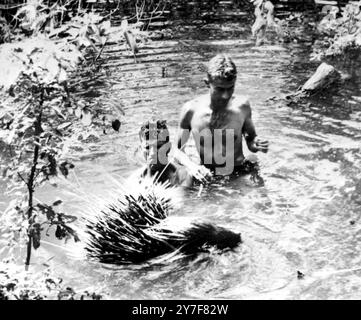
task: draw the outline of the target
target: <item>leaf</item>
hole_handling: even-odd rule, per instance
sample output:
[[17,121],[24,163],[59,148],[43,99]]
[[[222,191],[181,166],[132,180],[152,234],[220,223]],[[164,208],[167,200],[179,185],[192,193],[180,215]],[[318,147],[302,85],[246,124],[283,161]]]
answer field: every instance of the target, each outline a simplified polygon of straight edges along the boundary
[[60,72],[60,69],[58,60],[53,57],[52,57],[47,60],[46,60],[44,64],[45,72],[44,83],[49,83],[54,82],[56,78]]
[[57,105],[53,104],[51,104],[51,107],[56,113],[57,114],[63,119],[67,118],[62,114],[61,110]]
[[55,218],[56,214],[52,207],[45,204],[38,203],[36,206],[41,213],[46,215],[46,216],[49,221],[51,221]]
[[115,131],[119,132],[120,126],[121,126],[121,122],[117,119],[116,119],[112,121],[112,127]]
[[107,37],[103,36],[101,36],[100,39],[100,43],[104,46],[105,45],[107,41]]
[[58,219],[62,221],[67,224],[70,223],[71,223],[77,220],[77,216],[67,215],[63,213],[59,213],[58,215]]
[[100,34],[103,35],[109,34],[111,26],[111,24],[109,20],[105,21],[100,25]]
[[33,22],[30,28],[32,29],[35,34],[39,32],[42,26],[43,26],[47,19],[47,15],[45,14],[40,14]]
[[81,118],[82,114],[82,109],[79,107],[77,107],[74,111],[74,113],[77,118]]
[[73,124],[70,122],[66,122],[62,124],[57,127],[58,130],[63,130],[67,128]]
[[79,242],[80,240],[79,236],[78,235],[75,230],[68,226],[64,226],[65,229],[66,227],[66,231],[68,235],[73,237],[75,242]]
[[65,31],[72,36],[74,38],[78,37],[80,32],[80,29],[76,27],[72,27],[67,30]]
[[56,200],[53,204],[53,206],[57,206],[61,204],[62,203],[64,202],[61,200]]
[[89,39],[87,35],[81,35],[78,40],[78,46],[80,47],[85,46],[83,47],[88,47],[92,45],[92,43],[90,39]]
[[34,223],[31,227],[31,229],[30,234],[32,238],[32,242],[34,249],[38,249],[40,247],[41,231],[42,230],[40,224],[38,223]]
[[91,25],[88,25],[87,30],[87,35],[90,35],[99,34],[99,30],[97,26],[93,24],[89,24]]
[[66,83],[68,79],[67,72],[63,69],[65,68],[60,68],[60,71],[58,77],[58,81],[60,84],[65,83]]
[[87,126],[91,125],[92,121],[92,116],[90,112],[86,110],[82,110],[82,115],[81,120],[84,126]]
[[33,239],[32,243],[33,241],[33,247],[35,250],[39,248],[40,246],[40,236],[33,236],[32,241]]
[[67,177],[69,173],[69,169],[73,169],[74,167],[75,166],[71,163],[67,161],[62,162],[59,166],[59,169],[64,176],[65,177]]
[[57,225],[56,232],[55,230],[55,235],[57,239],[62,240],[65,236],[66,238],[66,231],[61,225]]

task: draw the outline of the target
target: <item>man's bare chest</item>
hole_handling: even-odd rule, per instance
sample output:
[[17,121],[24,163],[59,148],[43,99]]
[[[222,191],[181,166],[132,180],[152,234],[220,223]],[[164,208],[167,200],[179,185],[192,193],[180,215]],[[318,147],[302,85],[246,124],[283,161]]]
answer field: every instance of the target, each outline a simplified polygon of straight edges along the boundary
[[242,132],[242,128],[244,124],[244,120],[240,114],[232,112],[206,112],[197,115],[193,118],[192,125],[192,130],[203,135],[203,136],[209,134],[214,135],[215,132],[221,133],[223,135],[229,134],[233,134],[235,140],[240,139]]

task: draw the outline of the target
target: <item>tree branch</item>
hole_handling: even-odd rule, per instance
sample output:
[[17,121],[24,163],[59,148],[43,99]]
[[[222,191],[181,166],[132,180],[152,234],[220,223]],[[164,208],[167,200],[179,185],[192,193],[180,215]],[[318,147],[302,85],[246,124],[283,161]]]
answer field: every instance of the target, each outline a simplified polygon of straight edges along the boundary
[[25,184],[27,187],[28,185],[28,183],[19,172],[17,173],[20,178]]

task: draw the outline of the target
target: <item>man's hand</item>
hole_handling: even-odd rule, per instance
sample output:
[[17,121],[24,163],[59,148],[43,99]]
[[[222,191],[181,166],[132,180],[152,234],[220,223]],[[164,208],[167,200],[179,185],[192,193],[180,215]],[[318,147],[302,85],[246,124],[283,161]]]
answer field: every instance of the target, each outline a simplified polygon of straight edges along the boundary
[[269,142],[267,140],[263,140],[256,138],[255,141],[255,145],[258,151],[260,151],[266,153],[268,152]]
[[180,164],[184,166],[189,174],[197,180],[201,181],[202,182],[206,182],[208,177],[212,176],[212,174],[209,169],[208,170],[205,166],[194,163],[185,153],[177,148],[173,151],[173,155],[174,159],[178,161]]
[[253,152],[257,152],[260,151],[266,153],[268,152],[269,142],[266,140],[262,140],[256,137],[249,146],[249,150]]
[[204,166],[202,165],[193,164],[193,165],[187,167],[187,169],[190,175],[191,175],[197,180],[201,182],[207,182],[207,178],[212,176],[212,175],[211,171]]

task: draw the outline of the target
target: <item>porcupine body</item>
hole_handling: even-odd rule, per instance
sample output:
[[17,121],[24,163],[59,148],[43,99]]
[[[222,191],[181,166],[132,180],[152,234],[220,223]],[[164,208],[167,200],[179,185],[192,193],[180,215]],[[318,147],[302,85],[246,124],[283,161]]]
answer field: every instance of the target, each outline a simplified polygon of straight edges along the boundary
[[218,226],[214,226],[208,223],[189,223],[186,228],[180,228],[173,223],[172,227],[172,220],[168,218],[168,213],[173,208],[172,200],[167,192],[159,192],[159,188],[166,188],[170,186],[157,184],[158,192],[154,191],[153,187],[144,188],[136,194],[127,194],[120,198],[114,203],[110,205],[98,215],[96,219],[89,221],[86,226],[88,238],[85,248],[88,257],[109,264],[126,264],[141,263],[153,258],[178,250],[186,254],[194,254],[198,252],[205,251],[208,247],[213,246],[219,249],[234,248],[242,241],[239,234]]

